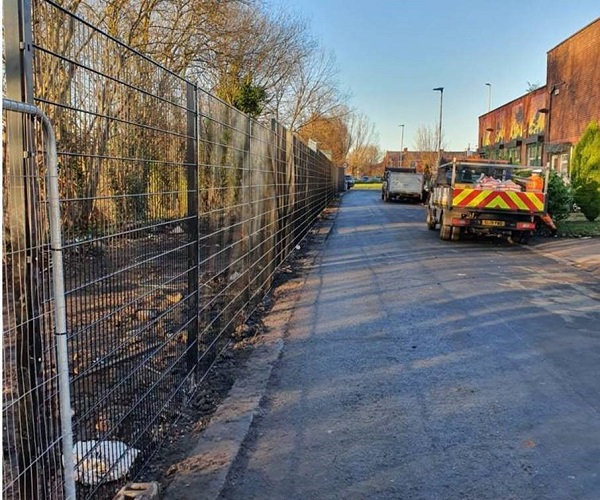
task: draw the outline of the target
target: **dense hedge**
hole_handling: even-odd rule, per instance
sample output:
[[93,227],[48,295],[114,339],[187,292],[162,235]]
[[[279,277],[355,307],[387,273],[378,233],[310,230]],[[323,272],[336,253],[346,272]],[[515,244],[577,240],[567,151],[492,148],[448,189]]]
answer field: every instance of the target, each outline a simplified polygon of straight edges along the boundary
[[600,214],[600,125],[596,122],[591,122],[588,126],[575,147],[572,160],[570,173],[574,194],[574,200],[581,209],[582,212],[589,221],[595,220]]

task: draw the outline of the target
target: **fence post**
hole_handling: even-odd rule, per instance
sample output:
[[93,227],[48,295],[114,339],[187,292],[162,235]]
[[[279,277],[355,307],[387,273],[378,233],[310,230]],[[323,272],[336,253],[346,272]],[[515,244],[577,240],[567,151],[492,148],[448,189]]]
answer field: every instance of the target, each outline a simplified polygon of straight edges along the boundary
[[273,181],[273,193],[275,204],[274,208],[275,212],[274,230],[275,236],[274,241],[275,253],[272,273],[279,264],[279,256],[282,238],[281,228],[282,206],[282,200],[283,194],[280,187],[281,181],[281,154],[279,125],[273,117],[270,122],[271,126],[272,156]]
[[255,212],[254,205],[256,199],[254,191],[253,173],[253,165],[251,149],[252,141],[252,119],[249,115],[245,115],[245,133],[243,159],[242,186],[245,194],[241,202],[242,206],[242,223],[243,231],[242,235],[243,269],[243,277],[242,285],[244,289],[242,293],[242,309],[248,308],[251,295],[250,290],[251,279],[250,274],[254,271],[250,268],[252,264],[251,255],[254,249],[252,244],[254,223],[253,216]]
[[[187,264],[188,272],[188,286],[187,295],[189,314],[193,316],[187,327],[187,373],[194,372],[198,364],[198,331],[199,277],[199,239],[198,226],[199,222],[198,163],[198,112],[197,89],[195,85],[187,83],[187,138],[185,163],[187,168],[187,216],[188,254]],[[191,383],[195,383],[194,376]]]
[[[42,124],[44,139],[47,150],[47,192],[50,232],[50,244],[54,298],[54,319],[61,423],[65,498],[75,500],[76,496],[73,449],[73,433],[72,429],[68,347],[67,346],[67,327],[63,254],[59,192],[57,152],[55,135],[50,120],[40,109],[31,104],[3,99],[3,106],[7,109],[39,118]],[[45,496],[49,484],[41,482]],[[49,473],[43,468],[42,472],[47,478]],[[47,439],[45,432],[43,436]]]
[[[38,188],[33,155],[33,117],[15,114],[7,118],[7,143],[11,144],[12,153],[8,159],[8,171],[10,176],[9,211],[10,244],[13,251],[12,271],[15,297],[17,384],[20,427],[20,440],[18,444],[19,488],[20,498],[46,498],[47,471],[39,461],[48,444],[47,427],[44,423],[48,416],[42,407],[43,397],[39,383],[42,373],[42,353],[40,312],[41,308],[39,287],[42,262],[41,246],[38,240],[39,224],[35,203]],[[6,99],[33,104],[32,36],[31,5],[29,0],[4,1],[3,27],[5,42]]]
[[282,255],[282,262],[291,250],[291,245],[294,241],[295,227],[297,215],[298,191],[298,181],[299,163],[296,157],[296,143],[294,134],[289,130],[285,130],[285,154],[286,162],[285,166],[286,186],[287,193],[286,200],[285,233],[284,255]]

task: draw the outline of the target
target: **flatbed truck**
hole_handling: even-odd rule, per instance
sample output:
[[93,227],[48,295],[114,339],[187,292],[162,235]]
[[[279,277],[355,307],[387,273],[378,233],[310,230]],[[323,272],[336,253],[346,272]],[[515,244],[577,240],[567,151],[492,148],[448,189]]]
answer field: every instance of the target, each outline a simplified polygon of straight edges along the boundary
[[382,181],[382,189],[381,196],[382,200],[388,202],[394,199],[401,200],[405,200],[422,201],[424,196],[424,174],[417,172],[415,168],[393,167],[386,167]]
[[426,222],[429,229],[434,230],[439,226],[441,240],[459,240],[463,234],[493,235],[508,238],[513,241],[525,243],[536,227],[536,218],[542,219],[547,216],[548,168],[513,165],[496,162],[455,160],[439,166],[432,180],[429,199],[426,208]]

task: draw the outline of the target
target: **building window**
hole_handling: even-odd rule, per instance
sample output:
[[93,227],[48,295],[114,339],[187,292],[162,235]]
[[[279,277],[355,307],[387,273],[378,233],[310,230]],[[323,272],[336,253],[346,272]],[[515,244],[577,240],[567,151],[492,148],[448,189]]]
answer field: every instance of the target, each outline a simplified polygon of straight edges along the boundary
[[557,154],[552,155],[551,160],[551,167],[558,173],[563,177],[568,177],[569,173],[569,153],[563,153]]
[[508,155],[508,153],[506,149],[491,149],[488,157],[491,159],[498,160],[504,160],[508,159],[507,153]]
[[571,156],[567,153],[562,153],[561,156],[560,165],[560,169],[561,173],[564,173],[564,175],[568,176],[569,172],[569,162],[570,158],[568,157]]
[[527,152],[527,166],[541,166],[541,145],[537,143],[533,144],[530,144],[526,146]]
[[521,149],[520,147],[516,147],[514,148],[510,148],[507,150],[508,154],[508,158],[507,158],[511,164],[518,165],[522,164],[521,163]]

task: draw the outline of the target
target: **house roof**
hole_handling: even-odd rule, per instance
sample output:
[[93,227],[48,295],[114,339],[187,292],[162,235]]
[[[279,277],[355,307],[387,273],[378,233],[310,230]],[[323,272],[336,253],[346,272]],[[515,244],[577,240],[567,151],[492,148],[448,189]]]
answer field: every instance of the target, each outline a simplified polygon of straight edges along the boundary
[[[400,164],[405,167],[416,167],[417,171],[421,171],[428,166],[432,166],[438,161],[437,151],[408,151],[406,148],[403,152],[399,151],[386,151],[385,155],[381,163],[376,166],[379,168],[384,168],[392,166],[400,166]],[[442,158],[446,161],[450,161],[454,158],[465,158],[470,156],[467,151],[446,151],[442,150]],[[476,154],[476,151],[471,151],[470,154]]]
[[[405,161],[416,161],[421,160],[425,157],[433,154],[437,154],[437,151],[413,151],[405,150],[404,152],[398,151],[386,151],[384,159],[395,161],[400,159],[402,154]],[[462,158],[467,156],[467,151],[448,151],[442,150],[442,156],[447,157],[458,157]]]

